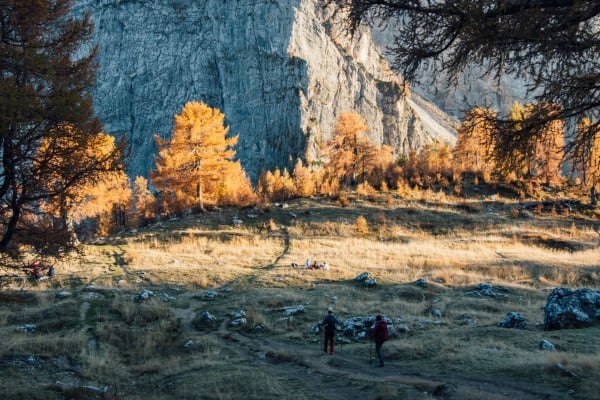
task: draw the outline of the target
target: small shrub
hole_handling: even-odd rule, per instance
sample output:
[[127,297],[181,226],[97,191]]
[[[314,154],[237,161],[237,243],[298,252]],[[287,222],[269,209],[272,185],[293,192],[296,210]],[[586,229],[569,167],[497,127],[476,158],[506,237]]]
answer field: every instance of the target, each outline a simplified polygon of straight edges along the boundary
[[337,200],[337,204],[341,207],[345,208],[350,206],[350,201],[346,194],[340,194]]
[[369,228],[368,223],[365,217],[361,215],[362,216],[357,217],[356,224],[356,230],[358,234],[364,235],[369,233]]

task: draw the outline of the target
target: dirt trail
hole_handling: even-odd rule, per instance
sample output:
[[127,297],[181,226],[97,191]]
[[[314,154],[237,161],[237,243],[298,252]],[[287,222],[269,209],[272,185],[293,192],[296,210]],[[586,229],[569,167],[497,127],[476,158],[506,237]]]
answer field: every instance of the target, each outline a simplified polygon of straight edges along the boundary
[[[283,343],[264,336],[253,335],[230,329],[229,320],[225,318],[218,330],[207,334],[216,338],[232,351],[236,352],[239,357],[273,375],[286,379],[295,379],[301,382],[314,393],[324,398],[335,399],[357,398],[357,390],[376,390],[385,383],[389,383],[411,387],[418,398],[455,399],[490,399],[494,400],[511,399],[529,400],[548,399],[568,399],[567,395],[548,387],[537,387],[527,382],[496,382],[450,376],[442,376],[407,370],[393,362],[388,362],[384,368],[375,368],[369,365],[368,350],[365,344],[365,356],[360,358],[354,353],[345,353],[343,348],[338,347],[338,352],[332,356],[320,352],[320,344],[316,343],[309,344]],[[193,314],[187,313],[180,313],[187,319]],[[190,321],[183,321],[186,327],[190,328]]]

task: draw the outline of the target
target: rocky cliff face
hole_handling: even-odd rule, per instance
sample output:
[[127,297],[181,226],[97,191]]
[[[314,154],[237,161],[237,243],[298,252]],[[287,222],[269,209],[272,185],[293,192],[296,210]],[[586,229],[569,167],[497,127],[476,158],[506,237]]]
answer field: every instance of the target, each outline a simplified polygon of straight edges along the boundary
[[397,153],[404,153],[410,148],[418,148],[438,133],[425,124],[403,94],[401,82],[390,70],[366,31],[350,40],[331,23],[333,11],[316,0],[208,0],[191,2],[187,0],[75,0],[74,14],[89,12],[95,24],[95,37],[100,47],[95,106],[108,134],[127,136],[132,151],[129,163],[130,175],[147,175],[153,165],[154,133],[167,138],[172,128],[173,115],[180,112],[185,103],[192,100],[202,101],[224,112],[231,133],[239,135],[237,154],[249,175],[254,178],[263,170],[290,166],[297,157],[308,161],[318,159],[318,145],[330,139],[338,114],[349,111],[361,114],[371,129],[370,136],[374,143],[392,145]]
[[[489,107],[498,111],[502,114],[506,114],[515,100],[522,103],[532,101],[531,97],[527,93],[527,79],[523,77],[504,75],[498,80],[491,74],[486,74],[485,66],[471,65],[459,74],[455,84],[449,84],[450,79],[444,73],[436,75],[424,68],[420,71],[419,80],[412,88],[414,92],[429,100],[449,115],[458,119],[462,119],[466,111],[473,107]],[[372,27],[372,34],[375,42],[384,50],[393,44],[393,39],[395,34],[393,24],[381,24]]]

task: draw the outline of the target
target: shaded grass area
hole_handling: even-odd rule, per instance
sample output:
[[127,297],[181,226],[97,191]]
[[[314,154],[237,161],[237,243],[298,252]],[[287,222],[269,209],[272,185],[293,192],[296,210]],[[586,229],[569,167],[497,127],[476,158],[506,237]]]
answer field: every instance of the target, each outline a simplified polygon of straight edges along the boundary
[[[591,398],[600,391],[598,325],[586,329],[545,332],[541,327],[546,296],[553,286],[600,288],[598,220],[588,216],[541,215],[525,220],[513,217],[514,204],[499,203],[453,204],[418,202],[356,202],[346,209],[319,199],[290,202],[289,206],[253,211],[257,219],[244,218],[244,210],[226,210],[163,223],[137,233],[111,238],[106,243],[87,247],[84,255],[56,265],[58,274],[52,281],[14,283],[0,293],[0,382],[7,398],[238,399],[331,399],[340,398],[393,399],[540,398],[546,391],[558,399],[571,389],[583,398]],[[386,372],[369,370],[370,344],[354,338],[339,348],[339,357],[320,359],[321,336],[312,331],[330,305],[340,319],[381,313],[393,319],[398,335],[385,344]],[[496,327],[509,310],[522,314],[529,329],[515,330]],[[466,297],[481,282],[492,283],[501,296]],[[206,329],[197,330],[191,322],[206,310],[219,319]],[[291,266],[307,259],[330,263],[330,270],[305,270]],[[365,288],[353,278],[367,270],[379,281],[375,288]],[[247,325],[237,328],[228,325],[233,311],[245,310]],[[133,300],[141,289],[150,289],[157,295],[144,303]],[[303,304],[305,313],[286,317],[282,309]],[[543,338],[555,344],[557,352],[540,351],[538,345]],[[357,217],[366,216],[368,233],[356,229]],[[228,224],[234,214],[246,220],[240,228]],[[275,223],[270,231],[255,229],[272,219]],[[36,325],[34,333],[19,329],[26,324]],[[64,300],[55,296],[63,289],[71,292]],[[419,277],[427,281],[425,288],[414,283]],[[210,289],[217,297],[206,297]],[[442,317],[431,315],[434,308]]]

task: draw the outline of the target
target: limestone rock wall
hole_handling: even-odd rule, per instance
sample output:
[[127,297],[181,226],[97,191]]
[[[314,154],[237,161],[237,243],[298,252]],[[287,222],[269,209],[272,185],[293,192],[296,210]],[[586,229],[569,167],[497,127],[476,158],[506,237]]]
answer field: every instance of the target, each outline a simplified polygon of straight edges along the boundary
[[99,45],[99,69],[95,94],[95,108],[108,133],[118,136],[125,135],[131,148],[129,174],[147,176],[153,165],[153,156],[156,152],[153,136],[169,137],[174,114],[179,113],[186,102],[196,100],[220,109],[225,115],[231,134],[239,135],[237,154],[249,175],[255,179],[262,170],[292,166],[297,157],[310,161],[319,158],[318,145],[330,139],[338,114],[348,111],[361,113],[371,128],[370,136],[375,144],[391,144],[398,154],[421,146],[435,136],[435,132],[428,132],[404,96],[400,78],[390,71],[384,58],[374,45],[369,32],[365,31],[351,39],[343,34],[332,21],[333,11],[316,0],[75,0],[74,14],[90,13],[95,25],[95,39]]

